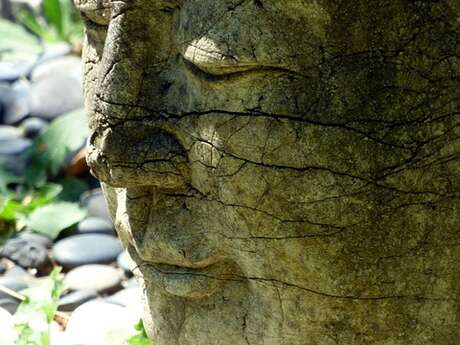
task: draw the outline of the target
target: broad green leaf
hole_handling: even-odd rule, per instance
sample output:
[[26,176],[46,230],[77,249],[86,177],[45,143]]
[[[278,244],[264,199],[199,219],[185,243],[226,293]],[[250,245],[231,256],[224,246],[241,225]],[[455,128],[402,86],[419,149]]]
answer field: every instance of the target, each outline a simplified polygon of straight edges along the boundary
[[3,194],[7,192],[8,190],[8,185],[12,183],[18,183],[22,182],[23,179],[10,173],[7,169],[7,168],[0,164],[0,193]]
[[82,194],[89,189],[89,185],[82,180],[74,177],[66,177],[57,181],[63,188],[62,192],[58,196],[59,200],[66,201],[75,202],[79,201],[81,194]]
[[86,215],[86,211],[79,207],[78,203],[62,202],[57,202],[37,208],[26,217],[24,221],[26,225],[36,232],[42,233],[52,238],[56,238],[60,232],[83,219]]
[[42,47],[36,37],[26,31],[22,26],[0,18],[0,60],[30,60],[42,52]]
[[47,174],[48,162],[47,157],[36,149],[36,146],[33,146],[32,149],[28,155],[30,163],[28,164],[24,173],[24,179],[26,184],[30,186],[39,187],[45,184],[47,180]]
[[61,5],[60,0],[43,0],[43,13],[46,20],[50,27],[54,28],[58,34],[62,34],[62,16]]
[[78,149],[84,142],[88,134],[87,121],[84,110],[78,110],[66,114],[59,117],[51,123],[51,125],[39,136],[35,142],[36,147],[43,147],[45,157],[46,156],[50,166],[51,172],[54,175],[58,173],[63,163],[68,152]]

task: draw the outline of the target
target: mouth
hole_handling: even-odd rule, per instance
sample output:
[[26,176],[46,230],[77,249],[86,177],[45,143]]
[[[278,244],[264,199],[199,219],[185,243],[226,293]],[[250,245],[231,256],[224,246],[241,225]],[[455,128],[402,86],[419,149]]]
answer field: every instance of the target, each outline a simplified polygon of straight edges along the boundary
[[138,271],[133,273],[139,273],[147,286],[152,284],[154,288],[160,289],[168,294],[184,298],[197,299],[209,297],[222,288],[224,284],[230,280],[237,280],[232,273],[232,265],[226,262],[221,261],[210,265],[196,264],[191,267],[155,262],[144,261],[132,247],[127,249],[131,256],[136,263]]

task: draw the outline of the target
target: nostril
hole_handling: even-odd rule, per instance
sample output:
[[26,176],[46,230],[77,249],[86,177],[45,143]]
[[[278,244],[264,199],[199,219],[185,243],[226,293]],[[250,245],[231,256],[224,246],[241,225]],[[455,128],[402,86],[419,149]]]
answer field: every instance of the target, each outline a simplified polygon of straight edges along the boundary
[[157,128],[148,128],[144,126],[130,126],[120,125],[104,131],[104,132],[91,137],[88,152],[88,162],[96,176],[104,182],[116,187],[141,186],[152,186],[169,191],[183,189],[189,180],[188,159],[186,151],[174,135]]

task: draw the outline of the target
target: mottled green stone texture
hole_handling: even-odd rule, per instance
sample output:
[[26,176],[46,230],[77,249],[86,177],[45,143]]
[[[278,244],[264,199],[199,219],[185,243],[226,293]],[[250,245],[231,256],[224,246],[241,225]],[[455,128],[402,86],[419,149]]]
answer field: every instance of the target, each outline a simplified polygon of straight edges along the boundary
[[145,291],[145,325],[155,345],[458,345],[460,341],[460,0],[125,0],[75,0],[87,21],[84,52],[86,103],[92,132],[88,145],[88,162],[103,186],[118,233],[137,266],[135,271]]

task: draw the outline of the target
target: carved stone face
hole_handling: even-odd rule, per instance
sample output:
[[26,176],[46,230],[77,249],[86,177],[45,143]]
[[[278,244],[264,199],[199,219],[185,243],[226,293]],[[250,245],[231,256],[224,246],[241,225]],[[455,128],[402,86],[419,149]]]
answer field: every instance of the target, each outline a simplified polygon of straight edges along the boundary
[[459,339],[460,257],[459,237],[460,147],[460,48],[459,7],[456,0],[425,1],[311,0],[139,0],[135,1],[75,0],[87,21],[85,52],[85,90],[91,130],[88,162],[101,181],[120,237],[138,266],[135,272],[145,285],[146,325],[155,345],[282,345],[378,344],[383,345],[449,345]]

